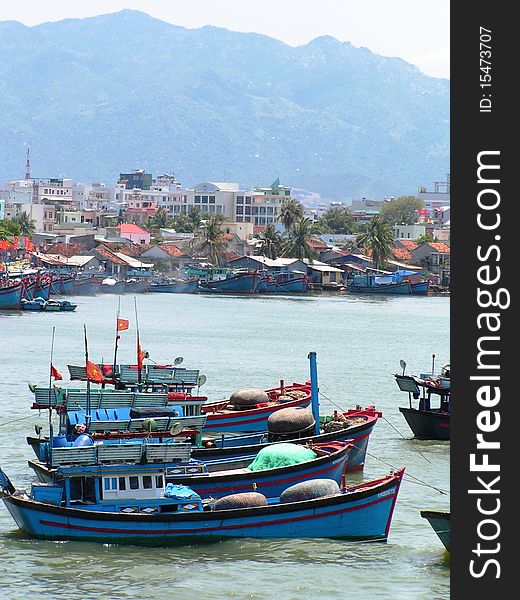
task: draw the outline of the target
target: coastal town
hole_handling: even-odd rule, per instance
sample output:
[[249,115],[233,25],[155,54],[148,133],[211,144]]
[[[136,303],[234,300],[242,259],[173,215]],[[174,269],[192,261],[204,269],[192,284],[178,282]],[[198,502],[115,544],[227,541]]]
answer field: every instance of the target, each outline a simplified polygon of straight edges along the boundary
[[[420,186],[416,195],[378,200],[365,199],[306,206],[289,186],[283,185],[278,178],[269,186],[244,189],[236,182],[202,182],[186,188],[171,174],[153,175],[142,169],[120,174],[116,184],[84,183],[73,179],[32,177],[29,149],[27,150],[25,178],[5,183],[0,191],[0,267],[5,279],[29,269],[84,279],[98,277],[94,292],[124,290],[123,282],[142,280],[162,284],[197,279],[207,282],[246,272],[263,272],[285,277],[279,292],[304,292],[315,290],[356,290],[355,278],[365,277],[363,290],[378,277],[376,292],[397,291],[396,283],[425,281],[428,291],[449,293],[450,265],[450,183],[448,174],[445,181],[435,182],[431,192]],[[262,291],[257,282],[252,287],[241,282],[240,286],[228,286],[230,292]],[[148,291],[150,287],[133,285],[127,291]],[[383,283],[392,283],[395,289],[383,287]],[[296,278],[300,284],[284,285]]]

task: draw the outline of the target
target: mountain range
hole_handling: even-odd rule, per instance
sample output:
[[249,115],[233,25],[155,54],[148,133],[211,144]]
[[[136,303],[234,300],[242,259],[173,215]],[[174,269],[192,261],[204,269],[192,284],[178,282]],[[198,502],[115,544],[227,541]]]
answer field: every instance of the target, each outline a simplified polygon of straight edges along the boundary
[[384,57],[326,35],[296,48],[261,34],[235,32],[211,26],[190,29],[167,23],[139,11],[127,10],[85,19],[68,19],[29,27],[14,21],[0,21],[0,175],[3,181],[23,177],[26,145],[30,145],[33,177],[71,177],[85,181],[116,182],[119,173],[142,167],[154,174],[174,171],[181,184],[190,186],[201,181],[237,181],[243,186],[268,185],[279,176],[281,183],[319,194],[323,198],[342,200],[363,197],[381,198],[415,193],[420,185],[428,186],[449,172],[449,80],[429,77],[401,59]]

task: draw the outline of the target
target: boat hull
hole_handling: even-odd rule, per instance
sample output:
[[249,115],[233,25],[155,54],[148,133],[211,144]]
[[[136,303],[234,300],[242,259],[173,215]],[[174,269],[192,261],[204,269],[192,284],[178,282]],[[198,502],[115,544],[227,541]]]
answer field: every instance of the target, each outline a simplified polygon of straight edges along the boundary
[[427,281],[425,282],[410,283],[410,290],[413,296],[414,295],[427,295],[429,290],[429,284]]
[[417,439],[430,440],[450,440],[450,414],[438,411],[429,411],[403,407],[399,407],[400,412],[402,413],[414,435]]
[[450,552],[451,538],[450,512],[423,510],[419,514],[428,521],[434,530],[448,552]]
[[355,285],[351,284],[347,289],[349,293],[380,294],[387,294],[410,295],[410,285],[406,282],[404,283],[372,285]]
[[166,284],[151,284],[150,291],[158,293],[196,293],[198,290],[198,282],[197,278],[192,280],[188,280],[184,282],[178,282]]
[[100,283],[99,279],[77,279],[73,285],[73,295],[94,295],[99,293]]
[[271,279],[266,282],[262,282],[258,289],[259,293],[277,294],[298,293],[305,293],[309,290],[308,277],[300,277],[285,281],[278,281],[275,279]]
[[78,539],[103,542],[131,543],[140,545],[179,544],[246,537],[257,538],[333,538],[383,541],[387,539],[403,473],[402,469],[376,482],[358,486],[346,492],[323,498],[292,503],[218,511],[147,514],[139,513],[113,513],[57,506],[36,502],[22,496],[2,493],[6,506],[19,528],[31,536],[50,539]]
[[199,291],[219,293],[255,293],[259,282],[259,276],[255,273],[251,274],[239,275],[216,281],[199,284]]
[[23,286],[22,282],[17,284],[8,286],[9,287],[0,287],[0,310],[9,309],[20,309],[22,294]]

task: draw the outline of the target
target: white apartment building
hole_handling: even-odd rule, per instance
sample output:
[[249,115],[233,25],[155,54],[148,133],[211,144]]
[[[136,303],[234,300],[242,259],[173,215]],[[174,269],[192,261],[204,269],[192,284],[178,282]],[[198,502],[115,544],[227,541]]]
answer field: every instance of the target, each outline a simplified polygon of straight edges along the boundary
[[[234,221],[235,197],[240,191],[240,187],[238,183],[221,182],[203,182],[196,185],[191,189],[186,190],[188,207],[193,207],[201,211],[202,213],[223,215],[228,220]],[[188,208],[189,212],[194,208]]]
[[270,187],[257,187],[247,192],[235,193],[235,211],[233,220],[239,222],[250,222],[258,226],[263,226],[276,223],[279,215],[281,205],[284,200],[291,198],[291,188],[281,185],[278,178]]

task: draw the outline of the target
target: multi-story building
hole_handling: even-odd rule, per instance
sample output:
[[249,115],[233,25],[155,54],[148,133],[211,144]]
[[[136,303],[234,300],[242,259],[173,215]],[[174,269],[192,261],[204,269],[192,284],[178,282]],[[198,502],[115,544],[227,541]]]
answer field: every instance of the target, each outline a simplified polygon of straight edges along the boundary
[[251,191],[235,193],[235,211],[233,220],[239,222],[251,222],[258,226],[263,226],[276,223],[279,215],[281,205],[283,201],[291,198],[291,188],[281,185],[278,177],[269,188],[255,187]]
[[188,212],[197,209],[203,213],[212,214],[220,214],[232,221],[234,220],[235,196],[240,190],[238,183],[220,182],[203,182],[196,185],[191,189],[186,190],[187,200]]
[[144,169],[138,169],[128,173],[120,173],[119,179],[118,183],[124,185],[125,189],[132,190],[136,188],[143,190],[150,190],[152,186],[152,176],[150,173],[146,173]]
[[33,203],[38,204],[53,202],[62,205],[73,205],[73,193],[74,181],[71,179],[49,178],[47,179],[32,179],[33,189]]

